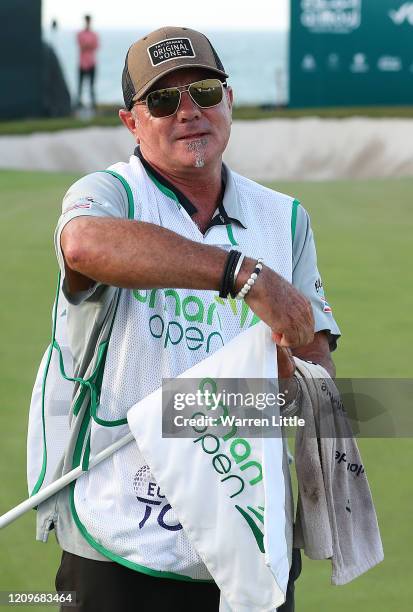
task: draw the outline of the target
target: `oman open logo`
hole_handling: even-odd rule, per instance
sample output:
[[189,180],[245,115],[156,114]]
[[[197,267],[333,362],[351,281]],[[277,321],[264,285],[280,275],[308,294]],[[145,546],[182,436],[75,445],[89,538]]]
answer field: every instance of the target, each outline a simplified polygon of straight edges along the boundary
[[143,516],[139,524],[139,529],[143,529],[149,520],[155,520],[160,527],[169,531],[177,531],[182,529],[182,525],[180,524],[174,511],[171,506],[167,501],[164,495],[162,495],[159,487],[152,475],[148,465],[144,465],[137,472],[133,480],[133,488],[137,499],[143,507]]
[[264,522],[264,506],[258,506],[258,510],[249,505],[247,508],[248,512],[243,508],[236,504],[235,507],[245,520],[247,523],[256,541],[258,547],[261,553],[265,553],[264,540],[264,534],[261,528],[257,523],[257,519],[261,524],[263,528]]

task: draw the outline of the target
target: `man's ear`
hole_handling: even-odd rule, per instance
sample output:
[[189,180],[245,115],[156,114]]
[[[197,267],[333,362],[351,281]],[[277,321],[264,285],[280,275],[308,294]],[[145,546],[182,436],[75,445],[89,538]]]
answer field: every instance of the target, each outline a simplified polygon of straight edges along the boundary
[[233,119],[232,119],[233,99],[233,89],[229,86],[227,86],[226,90],[225,88],[226,99],[230,115],[230,123],[232,124]]
[[228,103],[230,108],[232,109],[234,99],[233,90],[231,86],[227,86],[226,90]]
[[121,121],[130,132],[136,137],[136,132],[137,122],[131,111],[129,111],[125,109],[120,109],[119,112],[119,117]]

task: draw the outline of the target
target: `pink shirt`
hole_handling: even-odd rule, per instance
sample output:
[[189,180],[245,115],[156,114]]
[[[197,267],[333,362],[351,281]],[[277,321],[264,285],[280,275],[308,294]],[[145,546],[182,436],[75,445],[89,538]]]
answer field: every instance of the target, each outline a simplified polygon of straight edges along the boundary
[[96,51],[99,45],[99,41],[98,37],[96,33],[90,30],[85,30],[80,31],[77,35],[77,39],[79,47],[80,52],[79,61],[80,68],[83,70],[88,70],[94,67],[96,63]]

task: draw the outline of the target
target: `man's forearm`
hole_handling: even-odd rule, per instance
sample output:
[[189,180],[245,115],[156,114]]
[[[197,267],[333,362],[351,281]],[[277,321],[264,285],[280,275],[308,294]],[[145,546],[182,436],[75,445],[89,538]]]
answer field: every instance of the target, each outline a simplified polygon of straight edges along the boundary
[[[129,289],[138,288],[144,289],[168,287],[207,290],[219,290],[228,254],[225,250],[191,241],[169,230],[150,223],[126,220],[84,216],[72,220],[64,228],[61,235],[61,243],[66,265],[66,279],[71,293],[87,289],[91,279],[105,284]],[[250,308],[275,332],[277,344],[290,347],[305,345],[313,339],[314,319],[309,301],[288,282],[270,268],[264,266],[256,283],[245,298]],[[255,266],[255,259],[244,258],[235,286],[236,292],[246,283]]]
[[82,217],[71,221],[62,232],[61,243],[66,262],[69,268],[87,277],[105,284],[126,288],[156,288],[167,287],[218,290],[227,255],[223,249],[191,241],[167,229],[148,223],[117,219]]

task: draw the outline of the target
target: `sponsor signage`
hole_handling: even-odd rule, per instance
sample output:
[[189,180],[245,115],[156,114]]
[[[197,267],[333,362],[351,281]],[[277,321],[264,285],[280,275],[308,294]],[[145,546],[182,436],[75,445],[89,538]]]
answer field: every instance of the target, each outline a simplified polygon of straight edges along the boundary
[[361,21],[361,0],[304,0],[301,4],[301,8],[300,21],[303,27],[312,32],[316,32],[349,33],[359,28]]
[[393,0],[291,0],[290,66],[290,107],[352,106],[373,105],[413,105],[413,1]]

